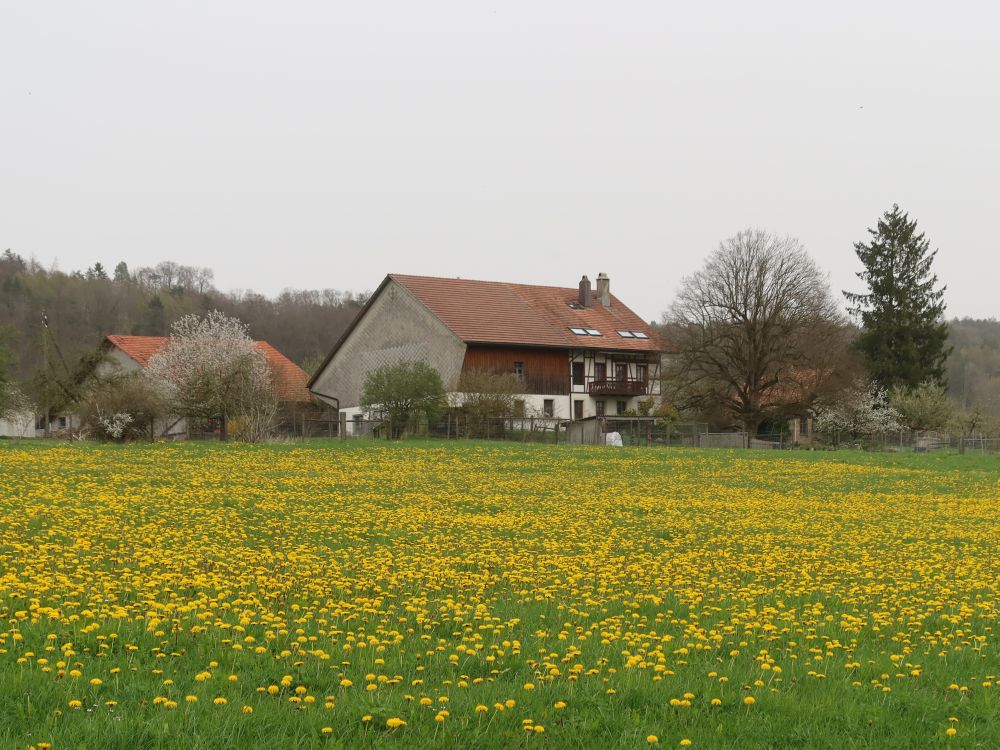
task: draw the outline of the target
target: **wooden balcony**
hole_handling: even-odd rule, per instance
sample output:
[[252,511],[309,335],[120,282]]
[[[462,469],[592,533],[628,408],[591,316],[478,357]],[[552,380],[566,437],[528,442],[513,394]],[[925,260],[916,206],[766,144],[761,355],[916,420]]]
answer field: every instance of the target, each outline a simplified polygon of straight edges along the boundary
[[589,383],[589,395],[593,397],[608,396],[646,396],[648,381],[637,379],[624,379],[620,380],[606,379],[604,380],[594,380]]

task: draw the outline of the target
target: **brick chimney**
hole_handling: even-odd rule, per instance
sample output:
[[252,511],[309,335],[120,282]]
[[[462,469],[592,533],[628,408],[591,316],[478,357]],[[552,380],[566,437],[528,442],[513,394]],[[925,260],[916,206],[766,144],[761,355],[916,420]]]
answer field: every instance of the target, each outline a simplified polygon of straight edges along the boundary
[[610,280],[606,273],[602,272],[597,276],[596,291],[597,298],[604,307],[610,307],[611,303],[610,286]]
[[582,307],[587,308],[591,307],[592,302],[591,293],[591,284],[587,276],[584,274],[579,283],[578,304]]

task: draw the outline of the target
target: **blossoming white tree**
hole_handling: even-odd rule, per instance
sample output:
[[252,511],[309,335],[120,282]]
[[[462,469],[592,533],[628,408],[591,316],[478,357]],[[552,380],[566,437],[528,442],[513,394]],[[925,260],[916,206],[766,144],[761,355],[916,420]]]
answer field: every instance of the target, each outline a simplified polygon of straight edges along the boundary
[[277,410],[277,402],[270,369],[264,355],[255,345],[244,323],[219,311],[212,311],[203,318],[193,314],[181,318],[173,325],[169,343],[151,358],[146,371],[148,376],[161,387],[178,415],[191,419],[219,420],[221,439],[226,440],[231,421],[238,420],[238,437],[254,442],[264,439],[270,432]]
[[832,403],[820,403],[816,405],[817,416],[815,422],[816,430],[836,438],[839,434],[846,434],[855,438],[896,431],[902,428],[900,413],[891,406],[887,390],[874,382],[858,381],[836,401]]

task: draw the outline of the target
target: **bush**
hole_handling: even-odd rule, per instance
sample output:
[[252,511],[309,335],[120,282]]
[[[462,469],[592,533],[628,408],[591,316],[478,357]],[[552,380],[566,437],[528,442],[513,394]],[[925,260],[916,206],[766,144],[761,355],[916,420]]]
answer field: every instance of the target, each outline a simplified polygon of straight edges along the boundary
[[406,431],[414,432],[423,424],[437,417],[445,407],[445,391],[439,373],[423,362],[405,361],[398,364],[385,366],[369,372],[364,384],[361,406],[388,425],[391,438],[398,438]]
[[520,398],[524,392],[524,381],[514,373],[499,373],[486,370],[472,370],[463,373],[459,379],[453,405],[455,414],[464,426],[465,437],[481,437],[490,432],[502,432],[504,428],[502,420],[508,417],[524,417],[524,401]]
[[77,403],[82,428],[102,440],[124,441],[151,438],[154,420],[167,415],[169,407],[164,397],[142,372],[133,372],[94,383]]
[[902,423],[908,428],[916,432],[942,431],[954,426],[959,419],[956,407],[947,395],[946,389],[941,385],[931,382],[926,382],[912,389],[898,387],[893,389],[890,396],[891,405],[900,413]]

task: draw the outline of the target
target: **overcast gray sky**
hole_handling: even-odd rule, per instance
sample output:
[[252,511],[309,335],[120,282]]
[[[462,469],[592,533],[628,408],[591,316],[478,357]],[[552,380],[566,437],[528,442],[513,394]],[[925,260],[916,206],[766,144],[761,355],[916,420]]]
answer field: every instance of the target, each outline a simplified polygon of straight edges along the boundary
[[286,287],[370,290],[390,271],[573,286],[582,274],[609,273],[613,291],[645,318],[660,318],[682,276],[695,270],[721,239],[751,225],[801,238],[839,290],[855,284],[853,244],[894,201],[913,215],[939,252],[936,269],[948,289],[949,315],[996,317],[1000,253],[994,219],[1000,198],[1000,5],[988,2],[692,3],[641,2],[240,2],[102,0],[94,3],[7,1],[0,6],[0,245],[68,270],[125,259],[133,267],[166,259],[213,267],[220,289],[249,288],[271,295]]

